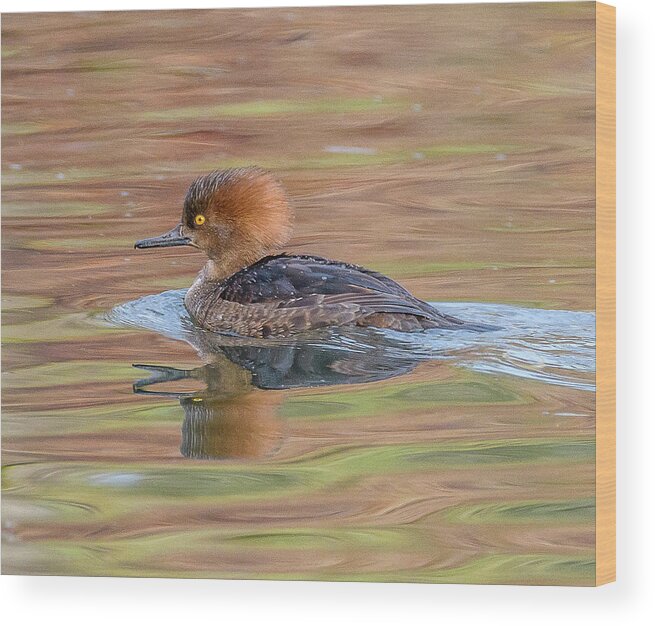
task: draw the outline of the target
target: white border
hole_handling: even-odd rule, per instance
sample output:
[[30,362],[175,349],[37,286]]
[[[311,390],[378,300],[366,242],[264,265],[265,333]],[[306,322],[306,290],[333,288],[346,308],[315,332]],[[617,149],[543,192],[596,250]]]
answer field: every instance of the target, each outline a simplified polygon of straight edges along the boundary
[[[612,0],[617,7],[618,89],[618,431],[618,583],[600,588],[531,587],[210,581],[37,577],[1,577],[0,582],[0,615],[6,625],[24,624],[116,626],[136,624],[178,625],[215,624],[327,624],[334,625],[364,623],[409,625],[413,624],[554,626],[655,623],[654,505],[655,414],[651,390],[655,384],[653,330],[655,323],[653,238],[655,234],[653,190],[655,175],[653,116],[655,110],[653,8],[652,0]],[[400,0],[393,2],[300,2],[193,0],[187,6],[180,0],[49,1],[4,1],[2,11],[28,11],[283,6],[345,4],[411,4]]]

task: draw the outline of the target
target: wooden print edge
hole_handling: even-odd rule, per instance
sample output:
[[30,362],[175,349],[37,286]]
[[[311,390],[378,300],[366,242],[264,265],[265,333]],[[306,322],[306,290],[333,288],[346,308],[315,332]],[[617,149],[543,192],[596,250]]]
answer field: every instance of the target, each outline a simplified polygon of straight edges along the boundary
[[596,390],[596,586],[615,581],[616,575],[616,320],[616,61],[616,7],[596,2],[596,189]]

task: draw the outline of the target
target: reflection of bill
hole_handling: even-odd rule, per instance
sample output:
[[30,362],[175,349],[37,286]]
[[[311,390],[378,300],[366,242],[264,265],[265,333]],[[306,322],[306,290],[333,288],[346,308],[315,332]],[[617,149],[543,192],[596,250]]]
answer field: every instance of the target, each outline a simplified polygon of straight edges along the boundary
[[[136,381],[132,387],[136,393],[178,398],[184,411],[181,452],[185,457],[203,459],[240,458],[249,459],[267,457],[278,448],[282,434],[282,422],[275,414],[282,399],[280,395],[261,391],[346,384],[361,384],[390,378],[411,372],[419,361],[407,354],[392,359],[385,345],[377,344],[355,351],[331,347],[321,344],[303,343],[267,346],[246,344],[241,345],[233,339],[223,342],[230,345],[215,346],[210,364],[189,370],[149,365],[134,365],[150,372],[151,377]],[[201,392],[180,392],[150,389],[154,385],[189,380],[197,381],[206,386]],[[209,357],[205,343],[202,356]]]
[[[135,366],[149,371],[153,374],[147,379],[136,381],[133,386],[135,393],[151,394],[178,398],[185,414],[182,430],[181,453],[188,458],[204,459],[239,458],[247,459],[263,458],[273,453],[279,445],[282,433],[282,424],[275,412],[281,400],[257,392],[251,381],[252,375],[223,356],[214,363],[190,370],[144,365]],[[162,391],[146,389],[152,385],[183,380],[195,380],[206,386],[201,392],[189,392]]]

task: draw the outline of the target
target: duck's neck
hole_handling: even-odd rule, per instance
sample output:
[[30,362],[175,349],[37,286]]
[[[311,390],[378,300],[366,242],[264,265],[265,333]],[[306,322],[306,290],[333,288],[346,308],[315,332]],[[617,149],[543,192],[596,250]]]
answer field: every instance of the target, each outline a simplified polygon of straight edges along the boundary
[[250,262],[244,261],[243,256],[239,261],[227,262],[222,258],[221,262],[210,259],[201,270],[185,296],[185,304],[188,311],[197,322],[206,318],[222,292],[224,282],[231,276],[240,270],[259,260],[257,257]]
[[221,282],[228,278],[242,269],[254,263],[265,255],[254,254],[248,257],[241,255],[232,257],[228,256],[223,257],[219,260],[209,259],[199,274],[198,278],[211,282]]

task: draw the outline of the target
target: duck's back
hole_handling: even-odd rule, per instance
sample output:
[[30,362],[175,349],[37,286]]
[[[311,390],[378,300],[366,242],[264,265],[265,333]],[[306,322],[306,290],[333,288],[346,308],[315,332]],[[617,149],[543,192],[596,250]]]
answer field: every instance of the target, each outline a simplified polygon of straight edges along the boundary
[[463,326],[463,321],[439,312],[384,275],[361,267],[314,256],[279,255],[266,257],[219,283],[195,285],[186,297],[187,307],[198,323],[209,330],[230,331],[249,336],[285,335],[326,326],[350,324],[388,328],[405,331],[413,331],[428,328],[450,328]]

